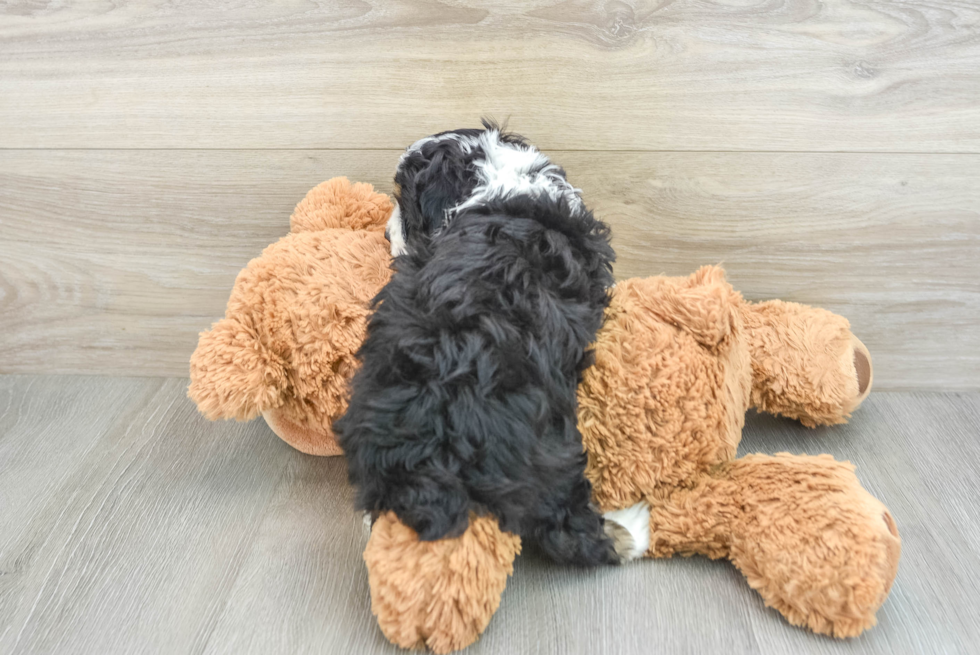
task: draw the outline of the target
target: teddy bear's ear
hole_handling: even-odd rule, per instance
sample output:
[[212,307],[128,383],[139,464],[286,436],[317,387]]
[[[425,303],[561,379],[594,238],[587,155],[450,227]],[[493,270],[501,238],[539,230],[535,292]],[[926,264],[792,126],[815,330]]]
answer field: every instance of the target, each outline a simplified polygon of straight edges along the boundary
[[392,203],[387,195],[375,192],[371,184],[363,183],[351,184],[346,177],[338,177],[324,182],[313,188],[296,207],[291,218],[291,229],[292,233],[315,231],[331,228],[343,228],[359,230],[383,231],[386,223],[393,209]]
[[726,280],[724,270],[717,266],[702,266],[699,270],[689,276],[685,285],[680,285],[673,294],[668,294],[666,300],[671,306],[674,321],[694,336],[697,341],[707,347],[716,346],[731,332],[735,318],[735,309],[742,298]]
[[214,324],[211,330],[201,334],[198,345],[190,360],[190,383],[188,395],[209,420],[224,419],[251,420],[264,411],[278,407],[282,402],[282,394],[288,384],[284,362],[262,344],[255,329],[245,317],[228,317]]
[[700,344],[709,348],[716,346],[731,332],[737,306],[741,301],[741,297],[726,280],[723,269],[715,266],[705,266],[686,278],[660,276],[629,280],[617,286],[617,292],[631,293],[644,309],[660,319],[689,333]]

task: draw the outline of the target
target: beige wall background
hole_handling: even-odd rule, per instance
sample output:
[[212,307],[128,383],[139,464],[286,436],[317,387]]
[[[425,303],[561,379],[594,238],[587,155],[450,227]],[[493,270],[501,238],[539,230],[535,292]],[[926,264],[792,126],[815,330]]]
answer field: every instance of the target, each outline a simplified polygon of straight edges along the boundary
[[0,6],[0,372],[183,376],[198,333],[221,315],[236,273],[265,246],[287,233],[289,211],[311,186],[336,174],[370,182],[386,192],[401,148],[427,133],[476,124],[483,113],[507,120],[566,168],[593,208],[614,227],[618,276],[685,274],[705,263],[724,263],[735,286],[751,299],[777,297],[826,307],[845,315],[874,354],[877,389],[980,389],[980,6],[974,2],[907,0],[848,2],[842,0],[598,2],[208,2],[92,2],[75,8],[20,1]]

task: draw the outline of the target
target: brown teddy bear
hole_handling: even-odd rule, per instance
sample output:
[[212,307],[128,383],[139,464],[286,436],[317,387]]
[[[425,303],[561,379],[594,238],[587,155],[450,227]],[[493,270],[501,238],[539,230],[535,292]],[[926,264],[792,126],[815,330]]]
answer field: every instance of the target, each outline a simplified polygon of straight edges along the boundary
[[[698,554],[731,560],[766,601],[794,624],[837,637],[855,636],[872,625],[896,575],[901,545],[895,522],[885,507],[860,486],[851,466],[827,456],[755,455],[735,458],[746,410],[751,407],[796,419],[810,426],[842,423],[871,391],[871,357],[843,318],[823,310],[780,301],[749,303],[733,290],[718,267],[704,267],[689,277],[630,279],[617,284],[595,345],[596,360],[579,387],[579,421],[595,503],[619,523],[632,526],[638,553],[648,557]],[[191,361],[190,395],[209,418],[250,419],[261,413],[280,437],[306,453],[340,454],[329,426],[346,408],[346,383],[353,372],[372,297],[389,278],[389,256],[382,229],[392,204],[369,187],[335,179],[318,186],[296,207],[291,234],[268,248],[239,275],[224,319],[203,335]],[[373,610],[385,635],[396,645],[448,652],[471,644],[485,628],[496,609],[520,546],[520,537],[502,532],[492,516],[472,516],[468,530],[457,538],[424,543],[390,512],[376,520],[364,556],[368,568]]]
[[390,277],[388,245],[383,228],[394,206],[386,195],[375,192],[370,184],[352,184],[345,178],[334,178],[315,187],[296,207],[290,220],[291,232],[254,259],[238,274],[223,319],[202,335],[190,363],[191,382],[188,393],[208,419],[251,420],[261,414],[279,437],[305,454],[341,455],[330,425],[346,411],[348,394],[347,384],[356,367],[355,354],[363,341],[372,298]]

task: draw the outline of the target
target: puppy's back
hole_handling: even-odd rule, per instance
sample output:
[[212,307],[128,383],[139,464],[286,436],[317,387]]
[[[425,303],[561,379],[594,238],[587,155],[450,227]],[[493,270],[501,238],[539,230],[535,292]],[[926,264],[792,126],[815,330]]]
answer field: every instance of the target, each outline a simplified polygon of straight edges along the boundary
[[[576,425],[576,385],[589,362],[587,348],[601,322],[613,258],[606,227],[580,206],[571,207],[564,199],[532,194],[501,197],[463,209],[435,242],[398,259],[397,273],[380,295],[360,356],[364,365],[353,381],[350,408],[337,427],[362,510],[392,510],[425,540],[458,535],[466,528],[470,511],[494,514],[504,530],[537,538],[555,558],[587,564],[615,560],[598,515],[570,516],[566,504],[588,505],[591,490],[584,476],[585,457]],[[548,544],[551,524],[576,520],[579,524]]]

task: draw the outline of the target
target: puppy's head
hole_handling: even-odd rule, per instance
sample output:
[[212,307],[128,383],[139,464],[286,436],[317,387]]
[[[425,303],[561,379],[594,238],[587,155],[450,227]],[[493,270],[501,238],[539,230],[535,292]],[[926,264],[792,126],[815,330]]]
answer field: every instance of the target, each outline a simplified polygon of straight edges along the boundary
[[481,130],[463,129],[441,133],[421,139],[410,146],[401,157],[395,175],[397,205],[387,224],[386,235],[391,243],[392,256],[404,254],[412,245],[437,233],[447,222],[449,211],[471,193],[476,183],[474,176],[468,171],[472,153]]
[[419,140],[406,149],[400,160],[395,173],[395,194],[398,202],[387,224],[386,235],[391,243],[392,255],[397,256],[406,253],[415,244],[427,240],[444,228],[451,219],[454,208],[470,197],[480,181],[475,163],[487,158],[480,138],[490,132],[498,141],[522,145],[525,141],[518,136],[501,132],[497,124],[484,120],[482,129],[461,129],[439,133]]

